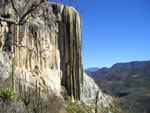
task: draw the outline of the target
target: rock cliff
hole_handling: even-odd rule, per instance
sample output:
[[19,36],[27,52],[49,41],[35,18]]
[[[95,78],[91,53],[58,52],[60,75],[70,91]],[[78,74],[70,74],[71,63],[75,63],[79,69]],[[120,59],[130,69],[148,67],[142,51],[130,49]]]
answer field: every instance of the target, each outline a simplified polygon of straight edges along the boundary
[[[82,25],[81,18],[77,11],[73,8],[61,4],[55,3],[44,2],[28,15],[25,19],[24,24],[20,25],[16,25],[5,21],[7,19],[12,19],[16,21],[20,20],[21,16],[20,12],[25,13],[33,4],[32,0],[26,4],[27,0],[15,0],[13,6],[9,1],[1,0],[0,3],[0,66],[0,81],[4,83],[10,79],[11,71],[12,64],[11,63],[12,58],[15,58],[15,68],[16,80],[23,82],[28,86],[31,87],[35,86],[36,81],[41,89],[50,95],[53,96],[61,97],[61,86],[65,86],[67,90],[67,96],[71,97],[71,101],[74,102],[74,100],[81,100],[85,105],[89,106],[93,106],[95,110],[95,104],[93,104],[93,99],[99,105],[99,109],[103,110],[104,108],[108,108],[113,101],[112,97],[104,94],[102,92],[97,86],[92,79],[85,74],[83,77],[82,54]],[[0,84],[0,87],[3,87],[3,84]],[[15,5],[15,9],[13,8]],[[24,6],[29,5],[26,7]]]
[[[33,84],[34,80],[37,80],[40,86],[45,89],[48,89],[50,93],[56,95],[60,95],[61,82],[67,89],[68,94],[76,99],[80,97],[80,85],[82,77],[82,40],[81,35],[82,37],[81,22],[80,15],[76,12],[74,8],[65,6],[60,4],[52,3],[43,3],[34,11],[28,16],[28,20],[22,25],[15,25],[1,20],[0,32],[1,30],[0,39],[0,47],[1,49],[15,55],[14,56],[16,61],[16,66],[17,70],[21,73],[20,77],[21,76],[25,75],[28,79],[31,84]],[[16,14],[10,2],[1,0],[0,15],[6,18],[10,18],[15,20],[19,20],[20,15]],[[26,0],[16,0],[14,3],[18,11],[22,10],[25,5]],[[31,6],[31,2],[28,7]]]
[[85,103],[90,106],[93,105],[94,107],[93,101],[96,101],[96,97],[97,99],[97,104],[99,108],[99,109],[106,108],[108,107],[109,109],[110,104],[114,103],[113,102],[113,98],[110,96],[103,93],[100,89],[95,83],[93,79],[85,73],[84,72],[83,79],[84,82],[81,87],[82,88],[81,93],[81,101]]

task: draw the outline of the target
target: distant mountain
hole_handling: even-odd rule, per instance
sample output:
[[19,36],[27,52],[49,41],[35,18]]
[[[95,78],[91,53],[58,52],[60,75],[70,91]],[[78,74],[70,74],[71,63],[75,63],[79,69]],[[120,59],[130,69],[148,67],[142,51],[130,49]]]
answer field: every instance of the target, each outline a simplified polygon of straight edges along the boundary
[[98,77],[107,73],[110,73],[116,71],[120,71],[126,69],[133,69],[140,68],[147,64],[149,62],[150,62],[150,61],[132,61],[133,62],[122,63],[118,63],[114,64],[111,68],[104,67],[99,69],[100,70],[94,71],[93,71],[87,74],[91,74],[89,75],[95,78]]
[[109,70],[109,68],[105,67],[102,68],[96,71],[91,73],[91,76],[95,78],[98,76],[100,76],[106,74]]
[[91,75],[100,88],[106,93],[119,97],[119,99],[126,101],[132,108],[135,113],[142,113],[144,110],[146,113],[150,113],[150,107],[149,109],[150,103],[150,61],[133,61],[135,62],[123,63],[118,63],[114,65],[110,68],[102,68],[97,71],[91,73]]
[[144,66],[147,62],[148,61],[132,61],[134,62],[122,63],[118,63],[112,66],[111,69],[115,69],[119,70],[123,69],[127,69],[140,68]]
[[86,72],[94,72],[100,69],[99,67],[91,67],[83,70]]

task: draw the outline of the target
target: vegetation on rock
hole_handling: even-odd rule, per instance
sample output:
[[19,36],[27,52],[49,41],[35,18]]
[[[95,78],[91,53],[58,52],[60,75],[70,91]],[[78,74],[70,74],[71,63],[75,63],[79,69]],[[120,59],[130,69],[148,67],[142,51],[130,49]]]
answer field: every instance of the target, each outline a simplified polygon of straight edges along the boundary
[[0,91],[0,98],[3,100],[1,101],[14,100],[16,98],[16,94],[15,85],[15,60],[13,57],[12,64],[12,88],[5,87],[7,88],[2,88]]
[[14,92],[15,91],[10,88],[4,88],[0,90],[0,98],[2,101],[6,101],[13,100],[16,98],[16,93]]

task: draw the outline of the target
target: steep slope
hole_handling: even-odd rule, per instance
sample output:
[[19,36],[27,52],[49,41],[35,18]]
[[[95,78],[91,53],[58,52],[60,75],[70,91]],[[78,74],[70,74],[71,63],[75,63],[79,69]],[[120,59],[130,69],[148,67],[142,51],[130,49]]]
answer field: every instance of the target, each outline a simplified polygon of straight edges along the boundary
[[[90,106],[95,106],[95,105],[93,101],[96,101],[94,102],[99,101],[97,103],[99,109],[102,110],[106,110],[102,108],[104,107],[105,108],[109,108],[112,103],[112,107],[113,106],[112,102],[113,104],[113,98],[110,96],[103,93],[100,89],[95,83],[94,80],[85,73],[84,72],[83,79],[84,83],[82,84],[81,85],[82,88],[81,93],[81,101]],[[97,97],[97,101],[96,99]],[[108,112],[107,110],[106,112]]]
[[[107,113],[115,111],[114,113],[116,112],[118,113],[122,113],[119,107],[117,108],[115,104],[116,104],[117,101],[119,103],[115,98],[104,93],[102,91],[95,83],[94,80],[85,73],[83,75],[83,85],[81,82],[80,86],[81,88],[80,97],[81,95],[79,103],[78,101],[77,101],[71,105],[71,107],[74,107],[72,110],[73,111],[74,109],[78,111],[77,113],[81,113],[79,112],[86,113],[95,113],[95,109],[101,113]],[[42,90],[41,92],[42,102],[46,103],[43,105],[44,109],[48,109],[48,113],[73,113],[69,110],[67,109],[70,108],[70,106],[69,104],[68,106],[68,102],[66,103],[60,98],[59,97],[55,98],[50,96],[50,98],[45,90]],[[8,53],[1,50],[0,51],[0,78],[3,78],[1,79],[0,80],[0,88],[4,87],[8,87],[11,86],[11,71],[12,65],[9,59],[9,55]],[[0,112],[10,113],[13,111],[15,111],[15,113],[21,113],[19,112],[27,113],[26,110],[20,101],[21,101],[18,96],[17,100],[19,100],[19,102],[17,101],[10,101],[9,104],[9,109],[6,107],[8,107],[7,102],[4,102],[4,103],[1,101],[0,102],[1,107]],[[25,76],[20,76],[20,72],[16,70],[16,80],[17,78],[16,85],[16,89],[21,86],[18,86],[18,80],[19,80],[23,79],[22,83],[34,90],[34,84],[30,84],[29,80],[30,81],[34,80],[35,81],[31,74],[28,78],[25,78]],[[63,88],[60,92],[64,94],[62,96],[66,95],[65,96],[65,98],[69,98]],[[35,98],[35,96],[33,92],[31,99]],[[79,110],[78,106],[83,106],[82,110],[81,107]],[[0,101],[1,99],[1,97],[0,96]],[[74,113],[76,113],[75,110]],[[54,104],[53,102],[54,100]]]
[[109,70],[109,68],[105,67],[102,68],[96,71],[91,73],[91,76],[95,78],[98,76],[100,76],[106,74]]
[[96,67],[92,67],[90,68],[84,69],[84,73],[85,71],[88,75],[92,76],[92,74],[90,73],[92,73],[100,69],[101,68]]

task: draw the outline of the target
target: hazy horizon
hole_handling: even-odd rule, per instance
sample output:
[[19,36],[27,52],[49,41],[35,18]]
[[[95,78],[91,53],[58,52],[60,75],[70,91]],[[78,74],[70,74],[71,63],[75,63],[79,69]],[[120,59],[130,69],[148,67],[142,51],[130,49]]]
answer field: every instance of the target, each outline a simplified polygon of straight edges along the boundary
[[[115,64],[119,63],[123,63],[136,62],[134,61],[129,61],[125,62],[117,62],[109,66],[110,67],[104,66],[100,67],[96,66],[93,66],[85,68],[83,66],[84,70],[90,68],[102,68],[107,67],[105,68],[110,68]],[[141,60],[142,61],[150,61],[150,60]],[[140,60],[139,60],[139,61],[140,61]]]

